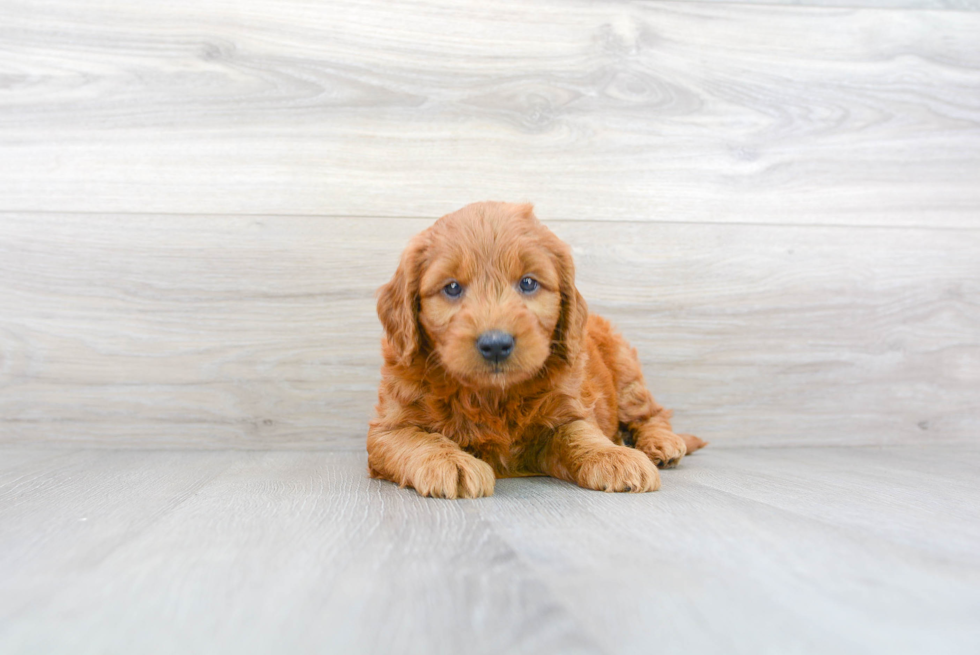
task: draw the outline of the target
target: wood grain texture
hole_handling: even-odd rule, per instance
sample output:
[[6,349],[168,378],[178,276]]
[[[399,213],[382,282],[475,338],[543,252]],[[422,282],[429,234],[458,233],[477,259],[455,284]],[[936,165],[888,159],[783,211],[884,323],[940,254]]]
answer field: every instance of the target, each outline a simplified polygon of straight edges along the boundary
[[137,2],[122,10],[116,1],[7,0],[0,25],[0,210],[350,215],[435,217],[476,199],[532,199],[552,218],[785,223],[976,226],[980,207],[980,14],[966,12],[827,8],[672,2],[496,1],[423,0],[411,2]]
[[[367,480],[364,456],[303,453],[180,453],[100,451],[68,456],[86,476],[67,476],[37,466],[28,489],[20,482],[13,506],[0,497],[0,551],[9,557],[1,563],[0,652],[61,651],[69,644],[76,653],[172,652],[297,653],[482,653],[601,652],[560,601],[543,586],[515,551],[491,532],[481,516],[462,504],[431,505],[416,496]],[[182,482],[210,461],[232,459],[230,467],[187,498],[170,490],[172,510],[148,516],[144,495],[166,496],[156,477]],[[58,585],[19,585],[19,580],[35,580],[40,569]],[[116,539],[106,533],[125,519]],[[66,554],[61,550],[66,539],[75,546]]]
[[12,655],[41,652],[104,653],[232,652],[237,653],[494,653],[498,652],[657,653],[974,653],[980,646],[976,617],[980,604],[980,490],[975,473],[980,455],[974,446],[949,448],[866,448],[717,449],[700,452],[664,475],[663,491],[641,495],[601,494],[545,478],[500,481],[495,496],[477,501],[428,500],[388,483],[366,479],[364,454],[309,452],[60,452],[55,464],[0,448],[0,461],[19,456],[17,467],[0,466],[0,651]]
[[[645,651],[717,653],[790,652],[919,652],[932,649],[964,653],[976,648],[980,634],[973,621],[980,598],[976,520],[977,477],[964,466],[946,466],[952,458],[977,464],[974,450],[953,449],[921,457],[918,449],[887,450],[794,448],[770,450],[750,449],[704,451],[686,460],[678,471],[664,475],[664,497],[629,499],[574,495],[551,481],[523,492],[534,504],[534,525],[513,518],[521,504],[512,502],[494,523],[507,541],[536,554],[534,568],[562,596],[575,599],[587,627],[602,644],[616,644],[612,652]],[[598,590],[610,586],[635,609],[609,612],[610,598]],[[958,499],[949,510],[945,509],[949,495]],[[876,476],[866,479],[865,467],[871,467]],[[944,538],[956,535],[952,547]],[[919,480],[924,470],[930,483]]]
[[[114,446],[362,449],[378,381],[380,328],[375,313],[373,291],[390,277],[406,240],[429,223],[420,220],[289,217],[31,215],[0,218],[0,441]],[[547,221],[575,250],[579,286],[594,311],[610,318],[639,350],[649,385],[661,402],[676,409],[676,425],[716,443],[797,444],[931,443],[975,440],[980,426],[980,231],[745,225]]]
[[54,594],[84,575],[86,571],[125,546],[134,536],[158,522],[239,458],[232,453],[204,452],[191,457],[179,452],[74,452],[51,450],[33,452],[44,456],[34,461],[23,461],[25,452],[2,450],[0,456],[0,524],[0,567],[3,591],[0,595],[0,624],[30,609],[35,598]]

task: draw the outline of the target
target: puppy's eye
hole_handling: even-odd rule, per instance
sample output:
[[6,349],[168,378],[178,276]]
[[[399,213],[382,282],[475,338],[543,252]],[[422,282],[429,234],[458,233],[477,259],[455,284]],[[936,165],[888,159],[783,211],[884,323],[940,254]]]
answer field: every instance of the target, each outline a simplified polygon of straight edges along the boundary
[[462,292],[462,287],[457,281],[452,281],[443,288],[443,293],[447,296],[451,298],[455,298],[459,296]]
[[519,284],[519,288],[521,292],[526,293],[531,293],[535,291],[539,286],[537,281],[530,277],[525,277],[520,280]]

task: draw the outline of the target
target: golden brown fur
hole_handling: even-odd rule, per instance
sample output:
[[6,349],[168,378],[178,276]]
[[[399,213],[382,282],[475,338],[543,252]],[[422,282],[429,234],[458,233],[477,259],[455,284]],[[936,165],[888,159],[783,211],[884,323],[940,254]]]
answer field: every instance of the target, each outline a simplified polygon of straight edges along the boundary
[[[668,412],[657,404],[645,386],[636,353],[603,317],[588,314],[586,303],[576,289],[570,249],[536,219],[530,205],[486,202],[473,204],[444,217],[411,240],[391,281],[379,290],[378,313],[385,330],[382,374],[376,418],[370,423],[367,442],[370,475],[415,488],[423,496],[466,498],[491,495],[496,477],[551,475],[591,489],[638,492],[656,490],[660,484],[657,467],[675,466],[684,455],[705,445],[698,437],[673,434]],[[513,352],[502,361],[488,360],[476,348],[480,335],[493,330],[513,335]],[[624,446],[624,434],[635,447]]]

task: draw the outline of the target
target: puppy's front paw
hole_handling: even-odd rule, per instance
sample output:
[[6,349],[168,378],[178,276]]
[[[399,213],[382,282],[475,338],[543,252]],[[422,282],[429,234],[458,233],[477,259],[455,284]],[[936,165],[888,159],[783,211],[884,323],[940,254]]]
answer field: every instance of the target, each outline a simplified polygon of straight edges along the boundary
[[643,430],[636,436],[635,448],[643,452],[660,468],[674,468],[687,453],[686,441],[681,437],[667,430],[658,429],[656,430]]
[[495,480],[494,471],[490,465],[463,451],[446,452],[427,458],[412,476],[412,485],[420,495],[451,499],[483,497],[493,495]]
[[658,490],[660,486],[660,477],[656,468],[644,454],[627,447],[617,446],[591,452],[586,455],[578,471],[577,482],[581,487],[610,492],[645,492]]

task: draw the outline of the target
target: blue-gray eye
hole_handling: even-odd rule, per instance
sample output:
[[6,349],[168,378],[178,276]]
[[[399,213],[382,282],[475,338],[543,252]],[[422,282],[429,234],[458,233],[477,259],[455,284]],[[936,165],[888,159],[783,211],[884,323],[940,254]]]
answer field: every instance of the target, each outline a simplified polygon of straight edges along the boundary
[[458,297],[462,292],[462,287],[457,281],[452,281],[443,288],[443,292],[449,297],[454,298]]
[[525,277],[520,280],[519,285],[520,290],[524,293],[531,293],[537,289],[539,285],[537,281],[530,277]]

